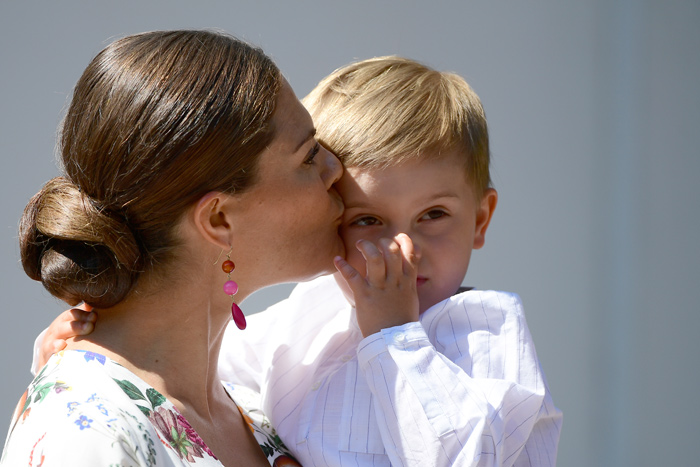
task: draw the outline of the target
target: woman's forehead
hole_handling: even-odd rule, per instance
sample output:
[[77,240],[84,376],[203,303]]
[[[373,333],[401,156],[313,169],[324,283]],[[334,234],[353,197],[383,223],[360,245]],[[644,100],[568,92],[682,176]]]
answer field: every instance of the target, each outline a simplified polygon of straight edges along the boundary
[[311,117],[308,112],[298,99],[291,87],[284,79],[278,95],[276,108],[272,120],[275,127],[275,138],[271,144],[276,150],[280,150],[289,153],[296,153],[305,142],[314,137],[315,133],[315,129]]

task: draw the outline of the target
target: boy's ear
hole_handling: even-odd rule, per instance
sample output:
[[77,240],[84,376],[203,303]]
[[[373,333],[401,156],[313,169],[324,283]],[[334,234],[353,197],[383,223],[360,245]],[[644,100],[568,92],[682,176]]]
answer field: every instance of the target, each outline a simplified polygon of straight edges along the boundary
[[491,219],[496,207],[498,199],[498,195],[496,190],[492,188],[488,188],[484,193],[478,206],[477,206],[475,230],[473,249],[478,249],[484,246],[485,240],[485,235]]
[[231,239],[232,221],[230,211],[227,207],[230,201],[230,196],[220,192],[210,192],[203,196],[198,202],[194,209],[193,216],[193,220],[196,227],[200,234],[208,241],[220,248],[227,250],[231,247]]

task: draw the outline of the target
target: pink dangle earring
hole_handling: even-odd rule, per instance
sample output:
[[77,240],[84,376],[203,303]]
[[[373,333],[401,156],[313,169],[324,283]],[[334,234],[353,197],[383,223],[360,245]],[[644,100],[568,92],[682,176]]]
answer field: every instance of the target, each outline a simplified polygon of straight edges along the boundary
[[241,330],[246,329],[246,319],[240,307],[233,300],[233,296],[238,292],[238,285],[235,281],[231,280],[231,273],[235,268],[235,264],[230,258],[231,251],[228,252],[227,258],[222,264],[222,269],[227,275],[227,280],[224,285],[223,289],[227,295],[231,296],[232,302],[231,310],[232,314],[232,318],[237,327]]

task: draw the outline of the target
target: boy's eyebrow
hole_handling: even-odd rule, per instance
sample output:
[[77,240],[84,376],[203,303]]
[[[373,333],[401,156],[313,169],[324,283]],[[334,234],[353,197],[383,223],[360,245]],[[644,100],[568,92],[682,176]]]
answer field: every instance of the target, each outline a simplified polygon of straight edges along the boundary
[[454,192],[446,191],[444,192],[437,193],[426,199],[429,201],[431,201],[442,198],[459,198],[458,194]]
[[[370,200],[366,200],[362,199],[356,201],[352,199],[344,198],[344,201],[346,210],[350,208],[366,208],[373,207],[374,203]],[[436,194],[425,199],[426,204],[434,201],[442,198],[459,198],[459,195],[453,192],[441,192]]]
[[293,153],[295,153],[310,139],[314,137],[315,137],[317,131],[316,128],[311,128],[313,129],[310,129],[306,137],[294,148]]

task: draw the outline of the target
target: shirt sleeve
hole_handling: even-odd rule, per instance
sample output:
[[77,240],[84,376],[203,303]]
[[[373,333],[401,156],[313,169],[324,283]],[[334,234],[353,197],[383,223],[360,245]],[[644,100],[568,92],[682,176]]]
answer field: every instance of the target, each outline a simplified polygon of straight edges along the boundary
[[532,341],[518,302],[515,311],[498,309],[478,301],[468,306],[458,301],[434,314],[439,317],[383,330],[364,339],[358,346],[358,360],[374,398],[376,415],[385,449],[393,465],[474,466],[514,465],[524,447],[540,414],[546,390]]
[[244,331],[239,330],[232,322],[228,325],[223,338],[218,361],[219,378],[224,381],[249,388],[259,393],[263,384],[263,367],[261,359],[264,351],[264,345],[266,341],[264,334],[265,325],[261,322],[262,315],[257,314],[247,317],[248,325]]

